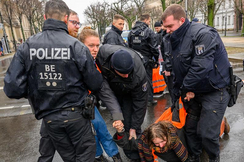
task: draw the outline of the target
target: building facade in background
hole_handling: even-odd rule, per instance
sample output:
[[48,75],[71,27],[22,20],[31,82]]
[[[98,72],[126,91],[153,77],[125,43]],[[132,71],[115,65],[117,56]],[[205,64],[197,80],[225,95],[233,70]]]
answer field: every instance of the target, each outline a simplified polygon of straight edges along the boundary
[[[0,1],[0,38],[1,40],[4,44],[4,52],[7,53],[14,51],[15,49],[14,50],[13,38],[10,26],[7,22],[7,18],[4,14],[2,10],[2,5]],[[20,24],[17,18],[13,13],[14,17],[12,20],[13,26],[13,31],[17,45],[18,46],[24,40],[22,34]],[[26,39],[31,36],[30,27],[29,23],[25,15],[23,15],[22,18],[22,24],[25,36],[25,40]]]
[[[224,0],[221,5],[216,14],[214,20],[214,27],[219,31],[229,30],[236,31],[241,30],[243,25],[242,25],[244,17],[244,0]],[[161,0],[146,0],[145,5],[145,9],[151,16],[151,26],[150,26],[153,30],[153,24],[161,19],[162,11],[163,13],[162,7]],[[197,17],[203,24],[207,24],[207,19],[202,12],[201,12],[199,8],[198,11],[195,17]],[[176,0],[166,0],[166,7],[173,3],[179,2]],[[182,5],[184,9],[186,0],[184,0],[179,4]],[[236,9],[236,4],[238,7],[242,6],[242,8],[241,12]],[[190,0],[188,0],[188,3],[193,2]],[[203,0],[207,2],[209,0]]]

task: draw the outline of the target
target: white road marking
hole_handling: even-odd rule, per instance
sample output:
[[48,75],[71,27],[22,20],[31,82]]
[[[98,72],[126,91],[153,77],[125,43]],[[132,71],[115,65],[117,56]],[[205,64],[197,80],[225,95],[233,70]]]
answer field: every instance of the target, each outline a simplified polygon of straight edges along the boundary
[[30,107],[30,105],[23,105],[20,107]]
[[0,107],[0,110],[7,109],[11,109],[18,108],[22,107],[20,108],[29,107],[31,106],[29,105],[24,105],[20,106],[12,106]]
[[0,107],[0,109],[11,109],[15,107],[13,106],[10,106],[6,107]]

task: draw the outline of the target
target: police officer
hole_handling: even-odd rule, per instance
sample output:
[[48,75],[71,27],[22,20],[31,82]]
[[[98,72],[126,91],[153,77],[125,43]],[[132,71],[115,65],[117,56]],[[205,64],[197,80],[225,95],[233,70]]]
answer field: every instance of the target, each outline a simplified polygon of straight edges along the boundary
[[113,18],[113,21],[111,29],[105,34],[104,39],[102,44],[109,44],[118,45],[127,46],[121,35],[123,31],[124,26],[124,22],[125,18],[121,15],[117,14],[115,14]]
[[164,45],[163,40],[165,36],[167,37],[169,36],[166,36],[167,33],[162,21],[159,22],[155,22],[154,27],[157,33],[156,32],[156,37],[159,50],[159,54],[161,54],[163,61],[162,63],[159,59],[159,63],[161,67],[160,69],[163,71],[160,71],[161,75],[163,75],[166,83],[167,84],[167,88],[171,98],[171,102],[172,106],[174,105],[173,103],[175,99],[174,100],[174,95],[172,90],[173,88],[173,77],[172,68],[168,68],[169,66],[171,67],[171,65],[167,63],[170,63],[165,61],[166,60],[165,51],[167,56],[168,49],[168,45],[166,44],[164,49]]
[[[55,145],[52,141],[45,127],[44,121],[42,121],[40,132],[41,137],[39,147],[39,151],[41,155],[38,159],[38,162],[52,162],[52,160],[54,156],[56,150]],[[78,30],[81,26],[81,23],[80,25],[78,14],[74,11],[70,9],[69,19],[67,23],[67,24],[69,35],[74,36],[72,37],[76,38],[78,34]]]
[[162,18],[163,23],[170,35],[169,39],[167,40],[171,45],[171,51],[168,56],[172,64],[172,69],[175,75],[174,82],[174,92],[180,95],[181,94],[184,100],[184,104],[188,113],[185,126],[186,132],[186,137],[190,154],[190,161],[198,162],[203,147],[205,149],[209,157],[209,162],[216,162],[220,161],[219,138],[221,122],[225,112],[230,96],[226,89],[226,88],[230,83],[230,78],[229,69],[230,65],[224,45],[218,33],[214,28],[206,26],[202,24],[194,22],[190,23],[183,8],[179,5],[175,4],[168,7],[163,13]]
[[92,132],[89,116],[83,116],[84,110],[84,100],[88,94],[88,88],[92,91],[96,91],[100,89],[102,81],[102,75],[97,71],[92,58],[87,47],[86,47],[76,39],[68,35],[67,24],[70,11],[66,4],[61,0],[51,0],[46,3],[45,10],[45,20],[42,32],[31,37],[24,43],[20,46],[15,54],[6,74],[4,81],[4,91],[9,98],[17,98],[27,97],[34,111],[36,119],[43,119],[48,133],[55,145],[58,152],[64,161],[86,161],[93,162],[95,158],[96,145],[94,136]]
[[162,21],[158,22],[155,22],[154,27],[155,31],[157,32],[156,35],[157,45],[159,46],[160,45],[161,47],[161,43],[163,38],[166,34],[166,31],[162,23]]
[[[107,93],[114,93],[116,98],[111,98],[103,95],[99,95],[100,98],[105,104],[112,100],[118,101],[121,108],[124,120],[125,131],[130,133],[130,140],[133,136],[135,138],[138,136],[135,134],[141,134],[141,126],[144,119],[147,106],[148,92],[147,88],[148,86],[148,81],[145,69],[144,69],[140,54],[128,48],[122,46],[116,45],[109,45],[107,44],[100,47],[98,54],[96,58],[96,62],[104,77],[104,82],[103,86]],[[138,160],[139,156],[137,151],[124,150],[127,157],[134,160]],[[111,112],[113,113],[115,118],[115,113]]]
[[145,14],[140,16],[140,21],[137,21],[135,25],[132,29],[128,36],[128,39],[129,47],[134,49],[142,54],[145,60],[145,67],[149,81],[149,91],[148,106],[152,106],[152,105],[157,103],[157,101],[153,100],[153,96],[152,77],[152,70],[154,66],[154,63],[157,62],[159,53],[158,53],[156,37],[155,38],[155,33],[147,26],[150,25],[151,19],[149,15]]

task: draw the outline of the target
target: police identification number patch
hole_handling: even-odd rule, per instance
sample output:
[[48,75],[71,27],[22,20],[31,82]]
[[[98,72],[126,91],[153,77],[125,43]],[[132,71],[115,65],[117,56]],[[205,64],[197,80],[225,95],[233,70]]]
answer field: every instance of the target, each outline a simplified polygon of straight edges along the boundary
[[205,45],[198,45],[196,46],[195,47],[195,53],[198,55],[200,55],[205,52]]
[[145,82],[142,86],[142,91],[145,91],[143,92],[147,91],[147,82]]
[[64,68],[62,63],[37,63],[36,67],[36,71],[38,79],[38,90],[65,90],[65,80],[63,70]]

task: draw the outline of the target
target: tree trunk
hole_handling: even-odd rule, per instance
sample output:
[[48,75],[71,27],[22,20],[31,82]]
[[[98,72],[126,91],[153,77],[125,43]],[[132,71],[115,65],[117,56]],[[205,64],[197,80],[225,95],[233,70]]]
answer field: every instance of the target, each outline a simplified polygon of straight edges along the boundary
[[16,47],[15,35],[14,34],[12,21],[11,21],[9,17],[10,26],[12,35],[13,43],[15,51],[17,50]]
[[19,17],[19,19],[21,30],[22,35],[23,39],[23,42],[25,42],[25,37],[24,30],[22,24],[22,18]]
[[30,27],[31,35],[34,35],[32,23],[31,18],[28,18],[29,23]]
[[244,13],[242,16],[242,28],[241,35],[244,36]]
[[183,0],[179,0],[176,4],[181,4],[179,3],[183,2]]
[[132,28],[132,21],[130,21],[126,20],[128,21],[128,26],[130,31]]
[[161,0],[162,8],[163,12],[166,8],[166,5],[165,0]]
[[214,14],[215,4],[215,0],[208,0],[208,25],[214,27]]

